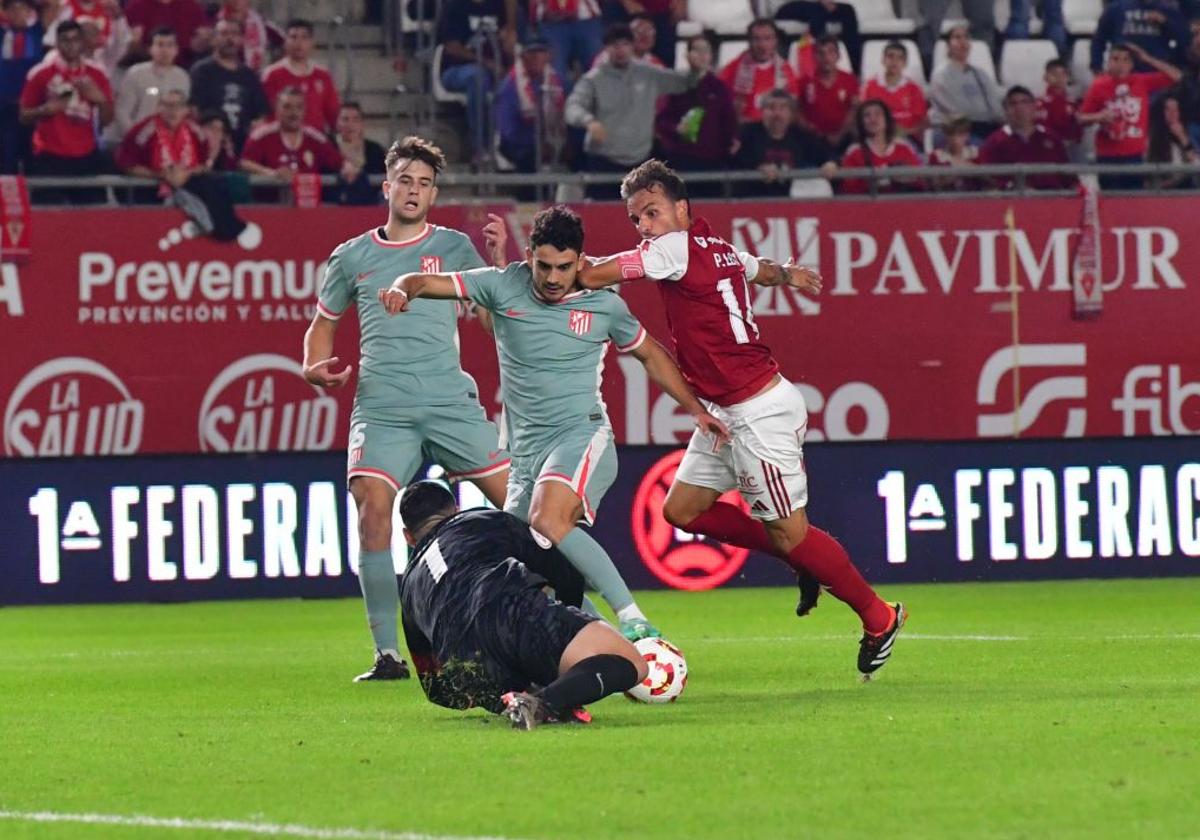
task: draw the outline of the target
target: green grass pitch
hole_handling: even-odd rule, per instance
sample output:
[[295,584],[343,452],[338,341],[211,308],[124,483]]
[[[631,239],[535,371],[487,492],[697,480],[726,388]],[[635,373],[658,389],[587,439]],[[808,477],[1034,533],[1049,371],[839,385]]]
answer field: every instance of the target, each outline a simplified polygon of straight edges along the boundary
[[880,680],[863,686],[855,678],[856,620],[828,595],[811,618],[795,619],[791,590],[729,590],[697,594],[644,593],[642,605],[687,654],[692,676],[685,696],[673,706],[646,707],[615,697],[593,706],[594,725],[519,733],[485,713],[456,713],[426,704],[416,683],[352,685],[350,678],[369,664],[368,639],[358,600],[0,609],[0,838],[225,837],[245,832],[30,821],[29,812],[133,816],[290,825],[315,837],[673,838],[911,837],[916,838],[1197,838],[1200,827],[1200,579],[883,587],[884,595],[907,601],[911,620]]

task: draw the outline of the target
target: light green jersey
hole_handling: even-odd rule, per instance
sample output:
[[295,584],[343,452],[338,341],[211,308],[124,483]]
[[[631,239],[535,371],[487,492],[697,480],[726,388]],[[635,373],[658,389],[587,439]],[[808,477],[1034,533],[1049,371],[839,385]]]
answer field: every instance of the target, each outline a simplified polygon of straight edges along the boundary
[[485,265],[469,238],[461,232],[430,224],[421,235],[404,242],[387,242],[380,227],[340,244],[329,258],[317,305],[322,316],[335,320],[356,303],[360,325],[361,349],[354,414],[368,418],[408,407],[455,404],[478,396],[474,380],[462,370],[457,338],[458,305],[455,301],[414,300],[411,315],[389,317],[377,298],[378,290],[389,287],[398,275],[414,272],[429,273],[473,269]]
[[646,332],[619,295],[609,290],[579,290],[552,304],[544,302],[534,293],[532,271],[526,262],[516,262],[504,269],[484,268],[453,275],[460,295],[492,311],[498,353],[506,438],[512,456],[520,458],[536,457],[564,431],[610,424],[601,395],[603,362],[610,340],[622,353],[634,350],[646,339]]

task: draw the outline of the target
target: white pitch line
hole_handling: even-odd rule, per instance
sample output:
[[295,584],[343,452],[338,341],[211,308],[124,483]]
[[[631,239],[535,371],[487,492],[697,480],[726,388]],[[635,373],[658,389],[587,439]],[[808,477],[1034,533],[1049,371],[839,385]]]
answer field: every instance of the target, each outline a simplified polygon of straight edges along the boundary
[[229,820],[209,820],[182,818],[167,818],[138,815],[125,815],[82,813],[66,813],[47,811],[28,812],[0,810],[0,820],[40,823],[65,823],[221,832],[232,832],[273,836],[312,838],[320,840],[512,840],[497,836],[436,835],[414,832],[396,832],[347,828],[323,828],[299,825]]

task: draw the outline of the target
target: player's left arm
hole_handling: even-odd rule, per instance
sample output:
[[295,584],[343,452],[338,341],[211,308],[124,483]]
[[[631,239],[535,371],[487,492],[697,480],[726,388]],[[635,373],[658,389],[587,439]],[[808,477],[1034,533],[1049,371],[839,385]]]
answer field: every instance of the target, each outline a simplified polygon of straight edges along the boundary
[[799,290],[814,294],[821,293],[823,282],[820,273],[814,268],[794,265],[791,260],[783,264],[764,257],[756,257],[745,252],[738,252],[749,282],[756,285],[772,287],[786,284]]
[[646,335],[639,345],[628,351],[643,364],[649,378],[691,415],[700,429],[715,436],[721,445],[731,437],[728,428],[718,419],[710,414],[699,401],[688,385],[675,362],[667,351],[653,338]]

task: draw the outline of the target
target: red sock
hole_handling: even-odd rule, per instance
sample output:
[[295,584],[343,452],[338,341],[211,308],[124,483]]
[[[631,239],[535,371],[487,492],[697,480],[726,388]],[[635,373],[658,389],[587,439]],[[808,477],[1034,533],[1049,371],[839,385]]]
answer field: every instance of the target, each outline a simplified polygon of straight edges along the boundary
[[711,507],[684,526],[684,530],[713,538],[723,543],[775,555],[776,551],[765,527],[737,506],[717,500]]
[[892,608],[878,597],[853,564],[843,546],[828,533],[810,524],[805,539],[792,550],[790,557],[794,564],[803,567],[838,599],[848,604],[861,617],[865,631],[876,634],[885,632],[892,622]]

